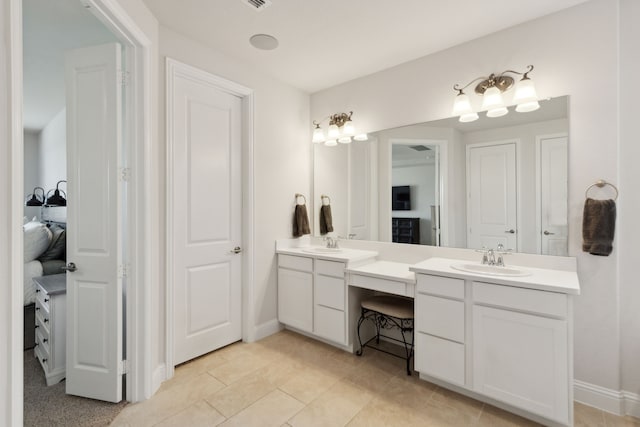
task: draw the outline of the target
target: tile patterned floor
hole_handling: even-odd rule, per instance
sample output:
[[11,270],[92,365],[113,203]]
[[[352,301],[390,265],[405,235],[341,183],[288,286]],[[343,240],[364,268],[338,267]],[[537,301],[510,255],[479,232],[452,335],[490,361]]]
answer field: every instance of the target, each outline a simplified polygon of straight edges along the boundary
[[[286,427],[311,426],[473,426],[482,427],[533,426],[537,424],[480,402],[449,391],[417,378],[417,373],[408,378],[404,370],[404,361],[372,350],[359,357],[289,331],[283,331],[258,342],[249,344],[237,343],[179,366],[173,379],[164,383],[158,393],[148,401],[127,406],[111,425],[115,427],[170,426],[190,427],[211,426],[263,426]],[[629,417],[618,417],[584,405],[575,404],[575,426],[596,427],[640,427],[640,420]]]

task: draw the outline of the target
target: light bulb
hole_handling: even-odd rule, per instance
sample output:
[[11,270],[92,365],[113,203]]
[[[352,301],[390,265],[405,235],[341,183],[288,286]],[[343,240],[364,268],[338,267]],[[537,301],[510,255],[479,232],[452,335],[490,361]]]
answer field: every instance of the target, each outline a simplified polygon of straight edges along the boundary
[[355,128],[354,124],[352,120],[349,120],[344,123],[342,130],[343,135],[350,136],[356,135],[355,134]]
[[324,142],[325,147],[326,146],[336,146],[337,144],[337,140],[335,139],[329,139]]
[[331,124],[328,128],[327,137],[330,139],[335,139],[340,135],[340,131],[337,125],[335,124]]
[[513,101],[517,104],[516,109],[517,112],[527,112],[537,110],[539,107],[538,99],[534,83],[531,79],[527,77],[519,81],[516,87]]
[[492,86],[487,89],[484,93],[482,107],[483,110],[487,110],[487,117],[499,117],[504,115],[508,113],[508,109],[504,105],[502,97],[501,92],[496,86]]
[[472,112],[471,102],[468,96],[461,91],[455,98],[454,103],[452,116],[461,116]]
[[461,115],[460,116],[459,121],[464,123],[467,122],[471,122],[476,120],[480,117],[479,116],[477,113],[473,112],[465,114]]

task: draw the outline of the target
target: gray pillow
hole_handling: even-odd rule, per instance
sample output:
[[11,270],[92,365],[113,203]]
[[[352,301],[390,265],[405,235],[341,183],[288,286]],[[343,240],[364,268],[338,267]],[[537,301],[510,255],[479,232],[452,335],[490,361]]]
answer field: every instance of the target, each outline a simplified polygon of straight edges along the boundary
[[53,260],[62,260],[66,259],[66,230],[58,225],[53,225],[49,228],[52,233],[52,237],[51,242],[48,247],[46,251],[37,259],[42,262]]

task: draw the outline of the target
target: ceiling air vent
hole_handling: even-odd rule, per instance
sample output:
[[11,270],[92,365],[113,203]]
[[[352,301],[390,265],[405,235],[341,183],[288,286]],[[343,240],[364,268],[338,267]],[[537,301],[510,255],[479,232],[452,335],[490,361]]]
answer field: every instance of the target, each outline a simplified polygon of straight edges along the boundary
[[247,5],[253,9],[257,11],[261,11],[265,9],[271,5],[272,4],[271,0],[242,0],[243,3]]
[[414,146],[411,146],[409,147],[417,151],[430,151],[431,149],[423,145],[418,145]]

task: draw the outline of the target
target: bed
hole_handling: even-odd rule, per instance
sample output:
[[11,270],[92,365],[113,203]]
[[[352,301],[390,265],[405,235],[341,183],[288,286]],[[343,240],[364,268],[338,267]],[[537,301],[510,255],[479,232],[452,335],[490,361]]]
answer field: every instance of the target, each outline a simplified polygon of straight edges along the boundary
[[43,221],[39,221],[34,217],[30,222],[25,218],[23,227],[24,239],[24,267],[23,272],[24,308],[24,349],[34,348],[35,342],[35,301],[36,289],[32,278],[46,275],[62,273],[61,267],[65,266],[66,250],[66,235],[65,222],[59,220],[44,219],[49,216],[44,213],[52,208],[43,208]]

